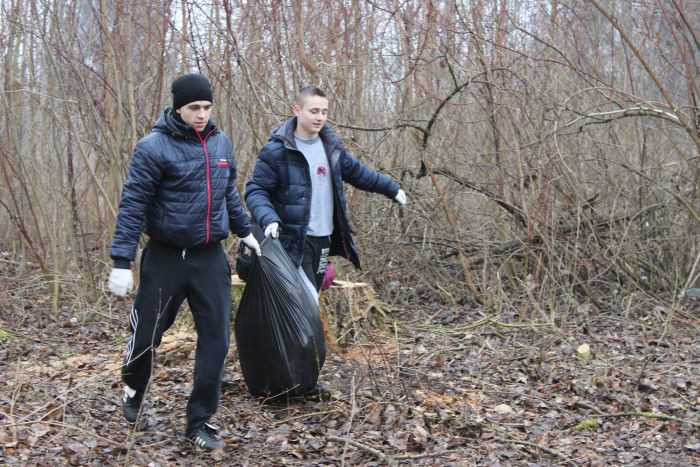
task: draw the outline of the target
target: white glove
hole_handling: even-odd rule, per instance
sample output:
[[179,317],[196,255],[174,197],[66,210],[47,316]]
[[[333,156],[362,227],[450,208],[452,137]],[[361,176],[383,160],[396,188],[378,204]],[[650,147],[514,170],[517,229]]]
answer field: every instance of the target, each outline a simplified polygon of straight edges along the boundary
[[133,275],[131,269],[113,268],[110,273],[107,285],[108,289],[116,296],[123,297],[133,290]]
[[279,233],[278,228],[279,230],[279,224],[276,222],[272,222],[265,228],[264,233],[265,237],[270,236],[273,238],[278,238]]
[[241,240],[246,246],[255,251],[256,254],[259,258],[261,255],[261,251],[260,246],[258,242],[251,232],[248,236],[241,238]]
[[401,189],[400,188],[394,199],[396,201],[401,205],[405,205],[407,201],[405,192]]

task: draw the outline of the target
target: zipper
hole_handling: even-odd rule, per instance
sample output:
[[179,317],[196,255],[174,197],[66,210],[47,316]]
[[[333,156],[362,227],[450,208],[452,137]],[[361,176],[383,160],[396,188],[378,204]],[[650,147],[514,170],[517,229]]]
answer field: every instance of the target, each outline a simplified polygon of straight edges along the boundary
[[210,237],[210,228],[211,206],[211,182],[210,177],[209,156],[206,144],[208,137],[216,130],[214,128],[203,138],[201,137],[199,132],[195,130],[196,133],[203,147],[205,158],[205,179],[207,191],[207,209],[205,223],[205,245],[208,244]]

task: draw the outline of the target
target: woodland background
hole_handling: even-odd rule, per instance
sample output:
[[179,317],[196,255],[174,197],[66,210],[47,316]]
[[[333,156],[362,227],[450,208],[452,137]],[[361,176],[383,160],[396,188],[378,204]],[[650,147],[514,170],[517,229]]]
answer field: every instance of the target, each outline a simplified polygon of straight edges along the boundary
[[[694,0],[354,0],[219,1],[2,0],[0,10],[0,140],[0,368],[5,376],[0,394],[0,461],[17,463],[126,464],[210,463],[334,465],[411,463],[424,465],[642,463],[686,465],[700,462],[700,342],[700,315],[694,298],[700,275],[700,111],[700,3]],[[177,74],[195,71],[208,75],[214,85],[216,122],[234,140],[241,192],[271,128],[289,115],[294,92],[306,83],[325,87],[331,98],[330,119],[350,151],[367,164],[396,178],[408,194],[409,204],[401,209],[382,197],[347,188],[351,217],[364,268],[358,272],[341,259],[335,262],[339,278],[368,282],[391,313],[370,331],[331,354],[323,373],[337,395],[334,403],[269,408],[245,394],[233,347],[219,416],[229,448],[216,458],[199,453],[182,439],[182,420],[191,362],[191,329],[184,321],[164,347],[160,373],[155,375],[149,426],[129,431],[120,419],[118,365],[127,332],[128,300],[117,300],[106,292],[109,244],[132,148],[170,101],[170,82]],[[591,346],[591,357],[576,351],[582,343]],[[236,238],[226,242],[233,261]]]

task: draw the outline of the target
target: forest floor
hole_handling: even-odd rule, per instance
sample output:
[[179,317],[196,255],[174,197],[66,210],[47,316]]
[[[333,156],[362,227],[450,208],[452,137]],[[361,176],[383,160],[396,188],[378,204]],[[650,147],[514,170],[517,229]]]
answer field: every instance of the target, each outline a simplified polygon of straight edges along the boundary
[[[186,319],[179,319],[163,341],[139,426],[131,430],[121,416],[119,367],[126,340],[129,301],[104,297],[93,305],[74,303],[53,311],[41,284],[15,284],[5,279],[0,290],[0,357],[0,463],[6,465],[466,465],[700,465],[700,308],[695,301],[671,309],[631,296],[618,314],[599,313],[583,307],[566,319],[555,317],[556,326],[522,320],[504,312],[499,318],[483,316],[476,307],[411,306],[392,312],[389,324],[363,341],[343,348],[330,349],[320,378],[333,389],[332,401],[269,405],[247,393],[232,339],[219,410],[213,422],[219,426],[226,449],[206,454],[184,438],[184,411],[191,382],[195,337]],[[590,359],[580,358],[576,349],[585,342],[591,349]]]

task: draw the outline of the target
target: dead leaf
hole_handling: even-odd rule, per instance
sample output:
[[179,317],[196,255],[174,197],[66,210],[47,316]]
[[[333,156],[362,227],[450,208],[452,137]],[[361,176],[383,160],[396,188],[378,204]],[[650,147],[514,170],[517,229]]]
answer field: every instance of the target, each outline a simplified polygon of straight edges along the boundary
[[389,404],[385,406],[384,413],[383,412],[384,418],[384,425],[387,426],[393,426],[396,420],[396,409],[393,404]]
[[48,425],[42,424],[35,424],[30,427],[31,434],[29,438],[29,444],[33,446],[41,437],[48,433],[52,429]]
[[411,429],[411,433],[412,433],[416,440],[423,444],[427,441],[429,433],[428,432],[424,427],[418,424],[414,424]]
[[503,414],[508,413],[512,413],[515,411],[509,405],[505,404],[500,404],[493,407],[492,410],[495,412]]
[[387,442],[392,446],[398,450],[406,450],[408,443],[410,435],[407,431],[398,431],[393,431],[386,434],[387,438]]
[[382,406],[379,404],[374,404],[371,408],[368,415],[365,419],[366,422],[373,425],[381,425],[381,418]]
[[456,402],[457,398],[455,396],[440,394],[432,391],[419,389],[415,391],[416,396],[420,398],[420,404],[425,407],[434,408],[440,406],[448,406]]

